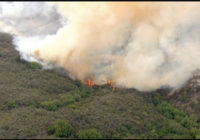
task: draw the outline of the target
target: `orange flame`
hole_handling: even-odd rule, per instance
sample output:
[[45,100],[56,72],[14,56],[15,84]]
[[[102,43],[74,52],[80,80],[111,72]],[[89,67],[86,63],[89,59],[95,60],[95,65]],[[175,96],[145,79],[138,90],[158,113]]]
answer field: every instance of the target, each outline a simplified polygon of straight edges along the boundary
[[110,87],[112,87],[112,83],[111,80],[108,80],[107,83]]
[[88,86],[93,86],[94,85],[92,81],[89,79],[87,81]]
[[112,84],[111,80],[107,80],[107,85],[111,87],[113,91],[114,90],[116,89],[113,87],[113,82]]

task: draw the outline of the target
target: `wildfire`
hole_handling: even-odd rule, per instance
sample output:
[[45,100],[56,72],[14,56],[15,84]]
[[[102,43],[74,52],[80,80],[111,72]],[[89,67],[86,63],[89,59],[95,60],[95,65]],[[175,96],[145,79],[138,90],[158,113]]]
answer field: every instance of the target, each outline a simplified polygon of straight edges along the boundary
[[93,86],[94,84],[89,78],[87,81],[88,86]]
[[111,80],[107,80],[107,85],[111,87],[113,91],[114,90],[116,89],[113,87],[113,82],[112,84]]
[[108,79],[107,84],[108,85],[111,87],[112,87],[112,83],[110,79],[109,81]]
[[[93,85],[94,87],[94,84],[91,79],[88,79],[87,81],[87,85],[92,87]],[[111,81],[111,80],[107,80],[107,85],[110,86],[114,91],[115,87],[114,89],[113,84]]]

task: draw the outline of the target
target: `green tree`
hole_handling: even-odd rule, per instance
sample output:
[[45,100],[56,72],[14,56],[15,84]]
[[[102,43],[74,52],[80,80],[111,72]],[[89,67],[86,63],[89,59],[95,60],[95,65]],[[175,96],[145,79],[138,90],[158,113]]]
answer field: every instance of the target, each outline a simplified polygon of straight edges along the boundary
[[49,111],[55,111],[59,108],[58,107],[62,106],[62,103],[61,102],[57,100],[52,100],[54,101],[45,101],[40,104],[41,107]]
[[102,137],[102,136],[99,132],[98,133],[96,129],[90,129],[86,130],[84,130],[80,131],[77,135],[79,140],[80,139],[101,139]]
[[59,120],[56,122],[55,129],[55,135],[58,137],[66,137],[67,138],[71,136],[73,132],[72,126],[66,121],[64,120]]
[[29,64],[28,62],[28,67],[31,69],[41,69],[42,67],[42,65],[36,62],[30,62]]

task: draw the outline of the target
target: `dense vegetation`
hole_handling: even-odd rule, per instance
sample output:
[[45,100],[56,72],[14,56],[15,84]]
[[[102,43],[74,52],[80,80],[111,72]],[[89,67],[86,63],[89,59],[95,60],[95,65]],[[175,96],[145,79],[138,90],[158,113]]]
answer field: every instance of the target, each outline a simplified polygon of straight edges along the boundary
[[72,80],[67,76],[59,73],[59,69],[49,70],[43,70],[40,64],[34,62],[30,63],[21,60],[17,51],[15,51],[12,42],[12,37],[7,34],[0,34],[0,119],[0,138],[78,138],[82,139],[99,138],[200,138],[199,125],[200,122],[199,117],[182,111],[172,105],[165,96],[157,92],[147,93],[143,93],[139,92],[134,89],[118,89],[112,90],[108,85],[89,87],[78,80]]
[[[155,133],[158,138],[169,135],[169,136],[173,136],[175,138],[182,138],[183,136],[186,138],[194,138],[199,139],[200,137],[200,124],[199,120],[196,116],[192,115],[190,115],[174,107],[165,100],[160,100],[162,99],[158,98],[159,95],[156,96],[154,95],[153,101],[159,112],[165,117],[164,121],[169,123],[168,124],[166,128],[166,126],[162,127],[164,126],[155,125],[156,130],[157,129],[156,133]],[[166,137],[169,138],[171,137]],[[169,125],[169,129],[168,127]]]

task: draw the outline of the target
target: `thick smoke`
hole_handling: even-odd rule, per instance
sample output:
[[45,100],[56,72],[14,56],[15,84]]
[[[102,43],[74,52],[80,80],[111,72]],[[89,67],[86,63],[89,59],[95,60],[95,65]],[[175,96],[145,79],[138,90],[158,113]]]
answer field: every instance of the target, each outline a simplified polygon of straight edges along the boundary
[[[128,3],[118,2],[65,2],[61,3],[56,2],[47,4],[41,3],[23,3],[21,7],[16,4],[16,9],[21,8],[22,11],[14,10],[15,14],[11,11],[3,13],[0,19],[4,24],[12,27],[19,32],[16,40],[16,44],[23,58],[29,61],[33,61],[36,59],[42,62],[49,63],[54,63],[59,66],[65,68],[69,73],[70,77],[84,81],[88,78],[92,79],[95,84],[104,84],[109,79],[113,81],[116,86],[135,88],[142,91],[154,90],[163,86],[168,86],[178,88],[184,84],[191,76],[194,71],[200,68],[200,63],[199,59],[200,55],[200,3],[195,3],[189,2],[185,3],[155,2],[150,3],[140,2],[126,2]],[[40,30],[41,24],[45,25]]]
[[[29,43],[29,40],[32,41],[32,37],[35,38],[39,38],[41,39],[48,35],[53,34],[55,34],[58,29],[62,26],[62,22],[61,17],[53,6],[47,4],[43,2],[0,2],[0,31],[2,32],[6,32],[10,33],[15,36],[15,40],[17,44],[18,50],[20,45],[20,51],[22,58],[23,58],[29,61],[35,61],[40,62],[32,56],[30,55],[38,46],[27,47],[25,44],[30,44]],[[43,62],[42,62],[42,64],[47,64]],[[21,42],[22,40],[22,44],[21,46]],[[25,41],[26,43],[24,44]]]
[[45,35],[50,34],[55,34],[58,29],[61,25],[60,21],[60,17],[55,8],[51,6],[47,5],[43,2],[0,2],[0,26],[2,31],[5,31],[14,33],[21,36]]

